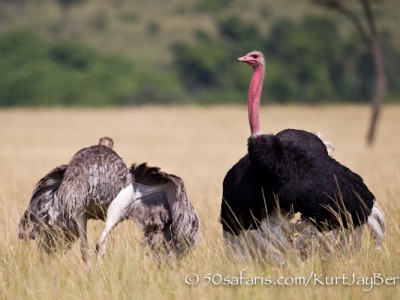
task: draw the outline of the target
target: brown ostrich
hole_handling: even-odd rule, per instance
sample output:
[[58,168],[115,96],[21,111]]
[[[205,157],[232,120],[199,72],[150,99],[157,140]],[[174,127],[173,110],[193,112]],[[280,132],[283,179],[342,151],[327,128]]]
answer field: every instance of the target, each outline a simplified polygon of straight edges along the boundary
[[179,259],[185,256],[201,239],[200,223],[197,214],[188,199],[183,180],[177,176],[163,172],[158,168],[150,167],[145,163],[138,165],[133,164],[129,171],[123,161],[112,148],[114,142],[109,138],[101,138],[98,145],[85,148],[79,151],[73,156],[68,165],[61,165],[52,170],[38,182],[33,192],[30,202],[19,223],[19,238],[24,239],[30,238],[37,240],[40,247],[49,253],[62,249],[67,251],[76,239],[81,238],[81,246],[82,258],[86,263],[88,255],[87,228],[87,219],[100,219],[106,222],[96,247],[99,262],[104,254],[108,235],[117,224],[125,219],[133,220],[137,224],[142,227],[146,239],[150,248],[157,257],[163,257],[167,259],[174,257]]

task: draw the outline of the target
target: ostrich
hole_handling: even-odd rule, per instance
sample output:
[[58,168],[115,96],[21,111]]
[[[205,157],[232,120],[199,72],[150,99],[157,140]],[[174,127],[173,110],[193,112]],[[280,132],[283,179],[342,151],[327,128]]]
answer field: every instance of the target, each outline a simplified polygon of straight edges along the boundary
[[148,244],[153,253],[158,257],[164,255],[166,259],[173,257],[179,259],[186,255],[191,248],[198,244],[201,238],[199,218],[188,199],[182,179],[174,175],[161,172],[159,168],[150,167],[145,163],[134,165],[128,170],[121,158],[111,149],[113,142],[111,138],[101,138],[98,145],[82,149],[75,154],[68,165],[61,165],[52,170],[38,182],[33,192],[30,202],[19,223],[19,237],[24,240],[29,238],[38,240],[39,247],[50,253],[59,250],[68,250],[77,239],[81,237],[81,249],[83,261],[87,263],[88,252],[87,233],[87,219],[100,219],[106,222],[96,247],[99,262],[105,253],[107,237],[113,228],[122,220],[129,219],[142,227]]
[[201,237],[200,222],[197,214],[187,197],[187,193],[183,181],[180,177],[160,171],[158,167],[150,167],[145,163],[137,165],[133,163],[130,169],[130,173],[133,179],[133,185],[135,193],[135,199],[127,212],[127,218],[132,220],[143,229],[145,237],[150,248],[157,257],[161,255],[166,255],[166,258],[175,257],[179,259],[187,255],[191,248],[197,245],[200,241]]
[[247,245],[250,250],[262,255],[269,254],[273,260],[281,264],[286,264],[285,258],[280,255],[290,245],[285,236],[286,231],[279,216],[283,212],[300,212],[303,220],[312,231],[323,232],[336,230],[353,226],[360,235],[360,227],[366,223],[376,239],[378,248],[380,247],[384,236],[384,217],[381,209],[377,206],[375,198],[364,183],[361,177],[329,156],[326,145],[317,135],[303,130],[287,129],[275,134],[261,134],[259,122],[259,106],[265,67],[263,54],[257,50],[237,59],[250,65],[253,69],[248,96],[248,111],[251,134],[248,140],[248,153],[235,164],[227,173],[223,182],[223,195],[220,218],[222,225],[225,245],[237,247],[244,256],[242,249]]
[[112,149],[113,149],[114,143],[113,139],[112,139],[108,137],[103,137],[99,139],[99,143],[97,144],[107,146]]

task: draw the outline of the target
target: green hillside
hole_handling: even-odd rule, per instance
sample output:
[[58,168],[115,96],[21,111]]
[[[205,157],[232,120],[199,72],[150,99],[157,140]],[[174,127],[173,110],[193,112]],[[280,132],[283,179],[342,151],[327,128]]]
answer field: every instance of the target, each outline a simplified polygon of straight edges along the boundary
[[[33,92],[29,89],[20,95],[13,92],[9,85],[26,87],[26,82],[10,82],[12,77],[18,79],[30,74],[14,74],[16,64],[26,64],[29,57],[21,53],[19,63],[15,55],[11,58],[1,53],[0,64],[9,67],[6,83],[0,81],[0,105],[27,104],[77,104],[85,102],[90,105],[96,102],[97,95],[92,90],[97,86],[104,89],[102,104],[140,103],[155,102],[240,102],[245,94],[249,73],[233,64],[234,58],[256,48],[265,52],[269,66],[269,97],[271,101],[286,102],[368,101],[370,82],[369,70],[370,62],[359,50],[359,41],[351,24],[341,16],[315,6],[307,0],[244,1],[234,0],[199,0],[193,1],[171,0],[165,1],[81,0],[70,6],[60,6],[61,0],[1,0],[0,5],[0,28],[3,38],[29,30],[33,38],[24,41],[26,47],[36,47],[32,39],[40,40],[38,47],[51,49],[57,47],[77,52],[89,52],[87,59],[92,60],[91,65],[98,65],[96,70],[85,71],[87,84],[72,84],[62,87],[50,77],[42,76],[49,86],[56,85],[62,89],[79,90],[74,97],[43,91],[43,97],[28,99]],[[385,54],[388,58],[389,100],[396,101],[400,90],[397,80],[400,43],[399,23],[397,13],[400,8],[400,1],[388,0],[374,7],[380,32],[384,33]],[[120,78],[106,84],[101,84],[107,77],[107,68],[122,74]],[[36,59],[31,55],[33,65],[41,59],[46,61],[45,65],[52,65],[51,54],[42,49],[42,56]],[[63,66],[53,72],[48,66],[48,74],[71,77]],[[305,69],[310,79],[305,85],[297,79]],[[279,39],[283,48],[270,52]],[[334,46],[334,52],[323,55],[315,51],[329,51]],[[118,71],[120,66],[124,66],[130,70]],[[272,32],[279,32],[280,36],[271,37]],[[124,77],[134,82],[123,83]],[[105,94],[106,89],[116,92]],[[114,61],[116,67],[107,66]],[[339,76],[344,81],[334,80]],[[111,70],[109,76],[115,77]],[[291,33],[285,28],[292,28]],[[43,99],[53,97],[59,99]],[[326,46],[321,48],[318,43]]]

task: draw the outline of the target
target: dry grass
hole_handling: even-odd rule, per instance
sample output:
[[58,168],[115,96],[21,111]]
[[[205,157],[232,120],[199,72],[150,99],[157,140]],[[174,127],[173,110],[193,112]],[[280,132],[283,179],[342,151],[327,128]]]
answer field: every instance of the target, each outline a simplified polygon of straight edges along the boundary
[[[387,236],[383,253],[376,253],[367,233],[360,251],[335,258],[327,268],[328,286],[323,286],[313,279],[308,286],[292,284],[296,277],[321,273],[320,259],[315,256],[302,263],[285,268],[271,266],[259,267],[248,263],[230,264],[223,255],[221,239],[221,227],[218,222],[222,180],[227,170],[245,153],[248,130],[245,107],[152,107],[94,110],[46,110],[12,110],[0,111],[0,202],[3,207],[0,213],[0,299],[189,299],[224,299],[228,298],[247,299],[284,298],[357,299],[367,295],[382,299],[394,299],[400,295],[400,277],[394,286],[381,283],[380,276],[375,279],[376,286],[369,292],[370,284],[362,286],[360,277],[370,277],[379,273],[382,278],[400,276],[400,251],[398,245],[400,234],[400,203],[397,198],[400,193],[400,154],[399,150],[400,106],[385,107],[377,143],[373,148],[366,147],[364,139],[369,113],[368,107],[344,106],[324,106],[320,107],[263,107],[261,114],[262,127],[268,132],[275,132],[290,127],[320,132],[336,146],[335,158],[362,175],[386,212]],[[185,180],[191,200],[202,220],[204,238],[202,244],[177,268],[158,268],[139,246],[140,232],[131,224],[126,222],[119,225],[114,232],[102,266],[86,273],[83,269],[77,244],[69,253],[50,259],[46,257],[41,260],[34,243],[22,243],[17,236],[17,225],[21,214],[26,207],[34,185],[44,174],[56,165],[67,162],[78,149],[95,143],[104,135],[114,137],[116,150],[127,163],[145,161],[179,175]],[[249,277],[240,286],[206,284],[209,273],[217,284],[223,276],[237,276],[245,268],[244,276],[270,277],[273,281],[281,277],[286,278],[286,285],[262,285],[260,279],[252,286]],[[101,222],[90,222],[89,235],[92,250],[102,226]],[[185,275],[197,273],[201,280],[195,287],[184,283]],[[328,280],[345,275],[351,284],[353,274],[358,277],[354,285],[344,285],[339,277],[336,284]]]

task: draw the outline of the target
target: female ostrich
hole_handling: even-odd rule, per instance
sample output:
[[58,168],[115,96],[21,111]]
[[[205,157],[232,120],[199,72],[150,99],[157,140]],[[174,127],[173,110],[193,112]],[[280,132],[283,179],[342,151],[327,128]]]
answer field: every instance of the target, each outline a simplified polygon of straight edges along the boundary
[[288,243],[284,236],[284,229],[277,217],[277,212],[299,212],[307,222],[320,231],[332,230],[342,227],[347,228],[352,224],[356,229],[366,222],[377,240],[377,247],[380,247],[384,234],[384,215],[376,204],[374,195],[368,190],[361,177],[329,156],[325,144],[314,134],[301,130],[287,129],[275,134],[265,135],[261,133],[258,114],[264,73],[264,58],[262,52],[254,51],[238,59],[239,62],[245,62],[253,68],[248,97],[248,110],[251,133],[248,143],[248,153],[227,172],[223,184],[223,198],[221,208],[221,217],[224,239],[227,244],[231,243],[243,248],[243,237],[247,236],[245,243],[255,245],[261,253],[268,253],[281,264],[284,259],[274,251],[273,247],[283,249]]
[[98,260],[104,255],[107,237],[115,225],[125,219],[131,219],[142,227],[147,241],[151,249],[157,256],[164,255],[168,258],[172,256],[181,258],[200,241],[200,226],[198,216],[188,200],[183,182],[179,177],[162,172],[157,168],[148,167],[147,164],[133,165],[129,171],[121,158],[110,148],[114,145],[112,140],[102,138],[97,145],[82,149],[74,155],[69,164],[57,167],[39,181],[35,188],[28,207],[21,219],[19,226],[19,238],[30,238],[39,240],[39,244],[46,252],[50,253],[60,248],[69,249],[77,238],[81,238],[82,259],[86,262],[88,249],[87,238],[87,219],[98,219],[105,220],[106,224],[97,244]]

